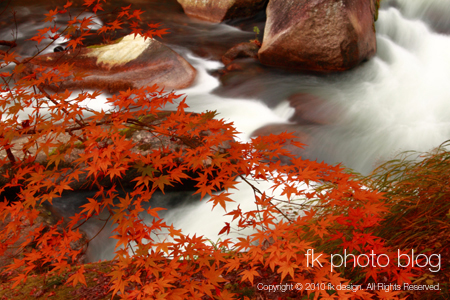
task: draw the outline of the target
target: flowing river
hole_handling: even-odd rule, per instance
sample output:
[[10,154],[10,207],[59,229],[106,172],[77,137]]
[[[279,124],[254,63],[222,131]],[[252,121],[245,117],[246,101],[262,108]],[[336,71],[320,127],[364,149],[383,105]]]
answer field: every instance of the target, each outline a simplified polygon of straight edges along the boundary
[[[296,132],[308,145],[300,154],[304,157],[334,164],[339,163],[367,175],[379,163],[391,158],[401,151],[410,150],[428,151],[450,138],[450,0],[383,0],[376,26],[378,51],[376,56],[353,70],[338,74],[318,75],[267,68],[252,60],[241,60],[248,67],[242,72],[224,72],[220,57],[232,46],[255,38],[254,26],[264,29],[264,14],[241,21],[224,24],[213,24],[192,20],[185,16],[176,1],[151,1],[129,0],[119,5],[124,6],[131,2],[144,11],[149,11],[146,21],[162,22],[163,26],[171,29],[172,33],[162,40],[190,62],[199,71],[194,86],[178,92],[187,95],[187,103],[192,111],[217,110],[221,118],[234,122],[242,140],[248,140],[254,131],[270,124],[274,131],[285,129]],[[158,197],[153,202],[169,208],[165,214],[166,222],[183,229],[183,233],[202,234],[214,241],[218,239],[217,233],[223,227],[222,210],[211,211],[211,206],[188,194],[180,192]],[[23,55],[31,55],[37,51],[34,44],[26,40],[33,34],[39,20],[45,11],[43,7],[17,0],[25,6],[17,6],[17,25],[6,20],[1,22],[0,39],[9,39],[16,32],[19,46],[17,51]],[[307,114],[312,117],[312,122],[290,122],[295,110],[289,106],[288,97],[297,93],[308,93],[320,100],[307,106]],[[111,258],[113,246],[106,243],[108,232],[90,247],[89,259]],[[73,195],[58,201],[57,208],[68,215],[76,210],[85,195]],[[253,196],[251,192],[243,187],[235,194],[235,199],[243,206],[251,207]],[[94,232],[97,225],[93,223],[83,228],[88,232]],[[100,108],[103,102],[100,98],[94,106]]]

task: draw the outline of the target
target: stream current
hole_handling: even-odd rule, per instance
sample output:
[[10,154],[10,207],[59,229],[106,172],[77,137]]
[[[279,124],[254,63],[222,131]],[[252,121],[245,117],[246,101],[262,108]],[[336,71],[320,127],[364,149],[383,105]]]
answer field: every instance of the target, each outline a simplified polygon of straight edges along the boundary
[[[450,138],[450,0],[383,0],[376,24],[378,55],[353,70],[337,74],[318,75],[267,68],[252,60],[242,60],[248,67],[247,71],[223,74],[223,65],[219,58],[232,46],[255,38],[253,26],[264,29],[264,15],[225,24],[214,24],[188,19],[175,1],[149,1],[129,0],[118,4],[124,6],[133,1],[136,7],[149,12],[147,21],[160,22],[173,32],[162,41],[189,61],[199,71],[193,87],[177,92],[187,94],[187,103],[192,111],[218,110],[219,117],[234,123],[240,133],[238,139],[248,140],[254,131],[270,124],[275,128],[288,128],[304,137],[308,146],[300,153],[303,157],[333,164],[339,163],[367,175],[378,164],[405,150],[428,151]],[[204,235],[214,241],[218,239],[218,233],[226,220],[221,217],[225,213],[218,208],[211,212],[211,206],[188,193],[174,192],[165,196],[157,195],[150,205],[160,205],[169,209],[163,215],[167,223],[183,229],[183,233]],[[46,8],[25,0],[17,0],[17,25],[6,21],[1,22],[0,39],[9,40],[15,31],[19,46],[16,51],[23,55],[33,55],[37,46],[26,40],[34,34]],[[312,94],[320,100],[309,107],[307,113],[314,118],[314,122],[290,122],[295,110],[289,106],[288,97],[297,93]],[[109,232],[105,231],[90,244],[88,256],[90,261],[113,258],[113,240],[108,239]],[[55,207],[64,217],[73,214],[90,193],[85,192],[71,195],[55,201]],[[253,193],[242,185],[233,197],[244,209],[252,206]],[[83,228],[89,235],[94,234],[99,225],[93,222]],[[105,99],[99,99],[91,106],[101,109]]]

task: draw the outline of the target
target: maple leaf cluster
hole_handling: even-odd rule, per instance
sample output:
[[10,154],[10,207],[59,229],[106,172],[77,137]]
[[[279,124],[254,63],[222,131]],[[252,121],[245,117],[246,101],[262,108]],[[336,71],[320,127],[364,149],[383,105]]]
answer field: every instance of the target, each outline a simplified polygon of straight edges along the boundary
[[[106,274],[110,280],[110,291],[124,299],[201,299],[206,296],[217,299],[234,299],[235,293],[226,287],[229,275],[234,274],[241,284],[252,286],[270,273],[277,283],[315,283],[348,284],[362,274],[363,281],[409,282],[410,270],[392,264],[386,267],[340,268],[330,271],[329,255],[346,250],[356,254],[374,251],[394,257],[396,252],[385,244],[384,240],[373,234],[373,229],[379,224],[387,210],[382,193],[368,189],[341,167],[297,158],[286,150],[287,145],[302,147],[291,133],[255,138],[246,143],[237,141],[233,124],[217,118],[215,112],[193,113],[186,112],[187,105],[179,95],[154,86],[120,92],[107,99],[113,111],[94,111],[82,105],[84,100],[97,98],[101,91],[76,93],[68,92],[50,93],[44,87],[46,83],[56,84],[71,76],[71,66],[66,64],[37,69],[34,73],[23,76],[24,65],[34,58],[20,58],[10,50],[0,52],[1,67],[15,66],[12,70],[1,73],[1,108],[0,149],[6,153],[0,160],[4,178],[0,193],[12,188],[19,191],[15,199],[4,199],[0,204],[0,220],[10,220],[0,231],[0,257],[20,240],[20,228],[35,221],[39,214],[36,208],[61,196],[84,177],[87,187],[97,191],[75,216],[47,228],[38,227],[21,243],[14,259],[2,272],[15,272],[10,287],[15,288],[45,265],[47,272],[62,274],[72,271],[66,283],[86,285],[85,268],[81,267],[73,271],[76,258],[82,255],[82,249],[71,246],[82,237],[78,228],[88,220],[97,218],[114,223],[114,237],[117,241],[113,270]],[[225,237],[213,246],[205,237],[185,235],[158,216],[159,208],[146,205],[157,191],[163,191],[186,180],[195,181],[196,192],[218,209],[226,209],[238,182],[247,182],[254,191],[255,210],[243,211],[239,206],[225,214],[230,218],[220,233]],[[117,18],[94,32],[91,27],[93,19],[72,17],[65,28],[50,27],[40,30],[31,40],[38,42],[61,35],[69,40],[68,47],[80,47],[87,36],[111,33],[128,23],[132,33],[148,38],[163,35],[167,31],[149,23],[147,32],[139,24],[141,12],[128,6],[116,12]],[[314,299],[374,299],[378,297],[397,299],[396,292],[358,290],[354,292],[350,290],[297,290],[295,295],[314,295]],[[146,153],[130,151],[137,145],[123,133],[130,129],[151,132],[156,141],[168,138],[180,147],[170,147],[165,143]],[[255,181],[269,181],[273,183],[271,190],[286,198],[285,204],[300,211],[295,217],[281,209],[280,200],[259,189]],[[60,14],[75,15],[70,1],[62,7],[50,11],[45,20],[50,23]],[[104,0],[84,0],[85,9],[97,14],[103,11]],[[318,256],[322,253],[321,267],[307,265],[307,254],[312,248]],[[254,232],[235,241],[225,236],[231,232],[249,228]],[[132,191],[122,191],[122,182],[130,173],[134,174]],[[164,106],[177,103],[177,111],[164,112]],[[141,217],[142,212],[151,215],[154,221],[146,223]]]

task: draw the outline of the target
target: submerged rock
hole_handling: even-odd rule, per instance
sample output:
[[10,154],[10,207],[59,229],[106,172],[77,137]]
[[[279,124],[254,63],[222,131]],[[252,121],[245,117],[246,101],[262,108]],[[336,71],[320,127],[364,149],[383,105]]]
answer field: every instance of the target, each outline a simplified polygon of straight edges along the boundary
[[341,109],[335,105],[326,102],[321,98],[311,94],[305,93],[298,93],[290,96],[288,99],[291,107],[295,109],[295,113],[290,119],[291,122],[302,125],[326,125],[334,123],[338,121],[341,114],[343,113]]
[[376,12],[376,0],[312,0],[308,1],[296,0],[291,1],[277,0],[271,0],[267,8],[267,21],[262,46],[259,52],[259,58],[262,64],[274,66],[314,71],[343,71],[354,67],[376,54],[376,41],[374,24]]
[[[291,133],[295,136],[294,141],[299,142],[306,145],[309,144],[310,138],[309,133],[305,132],[304,128],[298,125],[294,124],[290,124],[272,123],[259,128],[251,134],[252,137],[261,136],[267,136],[272,134],[277,135],[286,132]],[[282,147],[297,157],[307,157],[308,155],[309,148],[300,148],[288,143]],[[291,161],[287,157],[281,156],[281,162],[287,164]]]
[[256,43],[252,42],[245,42],[237,45],[228,50],[222,57],[222,62],[226,65],[230,64],[233,60],[240,58],[248,58],[248,57],[257,59],[258,57],[258,50],[261,48]]
[[268,1],[269,0],[177,0],[182,6],[185,12],[188,16],[207,21],[217,23],[227,20],[251,16],[264,9]]
[[193,83],[196,75],[196,70],[183,58],[168,47],[154,39],[145,39],[139,36],[129,35],[114,44],[96,46],[46,54],[38,56],[28,63],[28,73],[34,72],[40,66],[53,67],[66,63],[73,66],[74,71],[85,75],[84,80],[76,80],[72,75],[56,85],[52,84],[47,86],[56,92],[67,89],[100,89],[112,93],[131,88],[139,88],[156,84],[167,89],[180,89],[188,87]]

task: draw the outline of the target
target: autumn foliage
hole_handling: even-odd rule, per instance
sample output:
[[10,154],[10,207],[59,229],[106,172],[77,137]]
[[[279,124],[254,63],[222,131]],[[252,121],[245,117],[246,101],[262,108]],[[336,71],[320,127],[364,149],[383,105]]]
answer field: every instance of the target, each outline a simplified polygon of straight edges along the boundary
[[[73,242],[81,238],[80,225],[104,212],[115,225],[113,238],[117,240],[116,256],[113,269],[106,274],[111,282],[111,293],[125,299],[234,299],[241,296],[228,284],[234,279],[243,287],[254,287],[259,284],[301,283],[304,288],[277,294],[279,298],[310,296],[315,299],[395,299],[400,292],[379,290],[342,290],[320,289],[320,284],[358,284],[372,282],[400,283],[409,282],[414,270],[396,265],[397,248],[388,247],[384,239],[373,233],[389,209],[382,193],[366,187],[341,167],[301,159],[284,150],[286,145],[301,146],[290,133],[253,138],[250,142],[238,141],[233,124],[219,119],[215,112],[187,113],[184,96],[154,86],[133,90],[124,90],[107,99],[112,111],[94,111],[83,105],[84,101],[97,98],[102,91],[83,91],[77,95],[69,91],[52,93],[45,87],[50,83],[54,85],[74,76],[71,64],[61,64],[42,68],[31,74],[24,73],[25,66],[34,57],[18,57],[12,48],[1,52],[1,110],[0,149],[4,154],[0,163],[4,183],[0,191],[17,190],[17,197],[0,202],[0,220],[9,220],[0,233],[0,257],[18,241],[23,226],[34,222],[39,214],[38,207],[61,195],[82,178],[87,181],[83,188],[97,190],[78,214],[45,230],[39,226],[20,244],[13,261],[1,271],[11,278],[11,288],[18,288],[30,275],[43,270],[56,274],[71,273],[65,284],[86,285],[85,267],[73,268],[83,249],[72,247]],[[161,208],[145,205],[155,193],[184,183],[194,180],[197,193],[215,209],[223,209],[228,220],[221,231],[223,238],[213,245],[205,237],[184,235],[182,230],[164,222],[158,215]],[[140,26],[141,11],[126,7],[115,12],[116,19],[95,31],[90,29],[92,18],[78,18],[70,1],[64,6],[50,10],[45,19],[49,26],[40,31],[31,39],[39,43],[65,36],[70,48],[82,47],[85,38],[91,35],[104,35],[110,39],[115,30],[127,27],[129,32],[149,38],[167,33],[156,25]],[[392,263],[385,267],[375,266],[336,268],[331,272],[330,254],[343,254],[345,250],[356,255],[373,253],[389,255]],[[136,143],[125,134],[130,128],[149,132],[158,140],[170,140],[174,147],[162,142],[159,148],[146,153],[131,151]],[[245,182],[254,189],[254,210],[226,209],[238,182]],[[103,14],[103,0],[84,0],[85,10]],[[57,15],[67,15],[71,18],[66,28],[57,28],[52,22]],[[227,233],[251,228],[252,234],[234,240],[227,238]],[[322,266],[308,264],[308,252],[313,249]],[[258,188],[258,181],[272,182],[271,190],[263,191]],[[165,105],[177,103],[177,109],[169,113],[164,111]],[[140,216],[144,213],[154,216],[153,222],[147,223]],[[129,174],[136,174],[131,181],[125,183],[133,189],[122,188]],[[75,74],[75,80],[83,80],[82,74]]]

